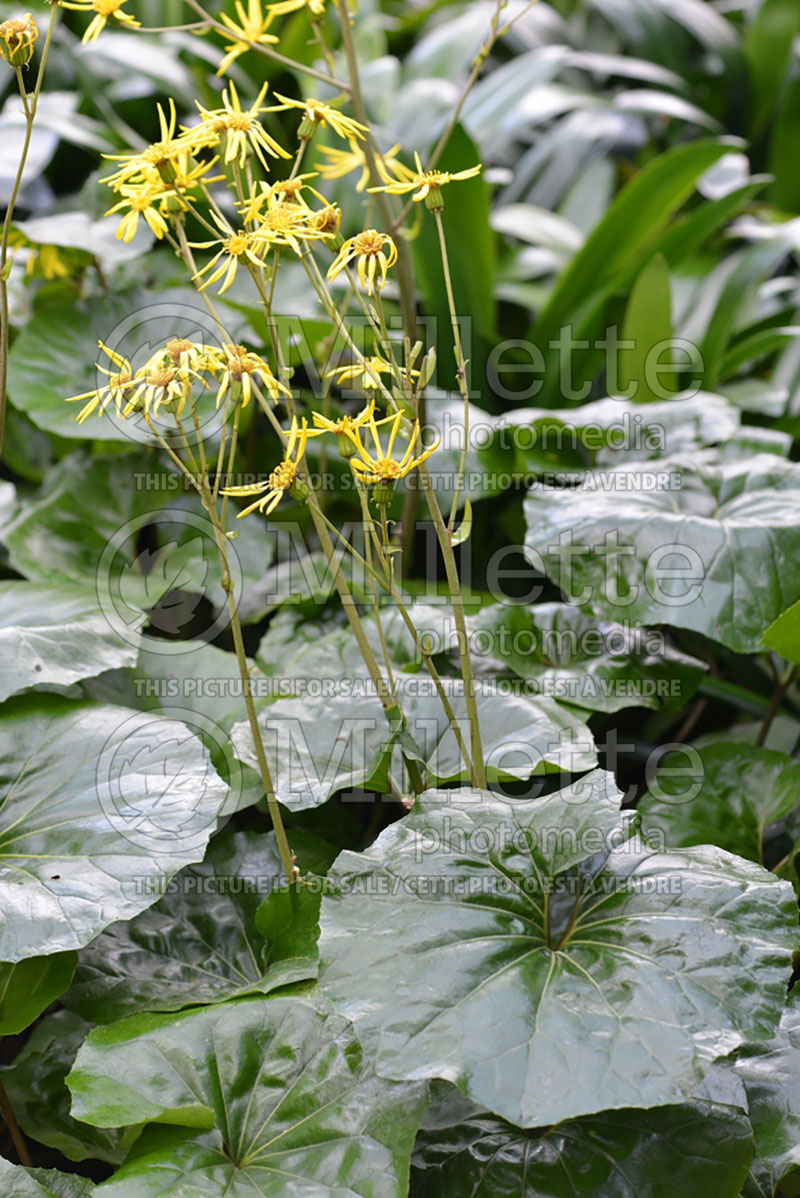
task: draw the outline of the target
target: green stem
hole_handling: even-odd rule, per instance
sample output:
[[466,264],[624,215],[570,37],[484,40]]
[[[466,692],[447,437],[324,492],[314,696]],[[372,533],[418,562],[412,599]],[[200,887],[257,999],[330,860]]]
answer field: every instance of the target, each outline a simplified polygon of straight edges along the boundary
[[10,336],[8,293],[8,247],[11,224],[26,165],[44,72],[58,13],[58,5],[52,2],[49,23],[33,93],[29,99],[25,92],[21,69],[17,68],[17,77],[26,117],[26,127],[20,160],[4,218],[0,246],[0,456],[3,450],[6,413],[8,360]]
[[474,786],[486,789],[486,777],[472,668],[461,587],[452,543],[437,500],[426,461],[419,465],[419,473],[426,499],[434,524],[445,567],[447,581],[456,628],[460,664],[465,694],[465,700],[470,726],[471,755],[473,766],[471,779]]
[[447,296],[454,341],[454,353],[456,361],[458,386],[463,400],[463,418],[464,422],[463,439],[452,503],[448,523],[448,530],[453,530],[466,467],[468,434],[469,430],[469,395],[466,377],[466,364],[464,358],[449,266],[449,262],[442,218],[440,209],[435,209],[434,213],[438,234]]

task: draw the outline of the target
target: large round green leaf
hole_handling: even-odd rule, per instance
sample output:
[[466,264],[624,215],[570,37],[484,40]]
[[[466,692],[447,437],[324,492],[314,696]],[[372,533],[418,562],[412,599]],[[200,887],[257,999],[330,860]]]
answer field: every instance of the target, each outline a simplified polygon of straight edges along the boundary
[[[260,710],[258,720],[278,799],[292,811],[324,803],[336,791],[371,785],[381,790],[387,754],[392,754],[391,770],[396,791],[407,792],[402,776],[402,756],[379,700],[372,696],[371,680],[358,675],[319,679],[307,698],[281,700]],[[524,779],[551,771],[581,772],[596,765],[593,740],[587,726],[551,699],[497,692],[476,682],[476,700],[487,773],[491,779]],[[427,674],[395,679],[402,707],[430,785],[466,778],[466,767],[432,682]],[[249,724],[243,721],[232,728],[232,741],[237,755],[250,767],[257,763]],[[443,681],[463,735],[468,741],[468,727],[462,682],[448,678]]]
[[412,1198],[575,1198],[673,1198],[677,1192],[684,1198],[738,1198],[752,1155],[752,1130],[744,1113],[717,1110],[709,1104],[667,1106],[644,1110],[609,1111],[532,1132],[519,1129],[464,1099],[457,1091],[443,1083],[433,1083],[431,1105],[425,1114],[412,1161]]
[[531,690],[585,710],[612,712],[634,706],[668,710],[685,706],[697,688],[707,667],[700,662],[667,647],[662,633],[655,630],[625,628],[622,624],[598,624],[576,607],[558,603],[544,603],[530,606],[491,604],[468,619],[468,629],[476,649],[486,657],[497,659],[528,683]]
[[539,1126],[601,1110],[681,1102],[691,1095],[710,1062],[745,1040],[771,1035],[780,1017],[797,922],[793,890],[759,867],[712,847],[660,854],[627,833],[612,775],[597,771],[565,789],[537,800],[506,801],[485,790],[427,791],[410,817],[390,826],[363,855],[344,851],[333,866],[321,912],[321,984],[337,1008],[350,1019],[383,1076],[398,1078],[442,1077],[457,1084],[467,1096],[522,1127]]
[[145,617],[141,615],[131,623],[128,640],[121,640],[109,624],[93,590],[65,584],[51,584],[45,589],[37,584],[14,581],[0,584],[0,700],[32,686],[51,683],[66,686],[85,678],[95,676],[106,670],[135,665],[137,657],[136,644],[138,629]]
[[201,859],[228,790],[213,768],[206,749],[184,724],[160,716],[86,702],[74,703],[53,696],[31,695],[10,700],[4,705],[0,739],[0,960],[11,961],[83,946],[114,920],[129,918],[153,903],[158,885],[189,863]]
[[688,767],[682,751],[678,768],[668,757],[654,779],[651,788],[638,805],[646,836],[659,830],[671,848],[710,843],[773,868],[800,836],[800,820],[796,815],[788,821],[800,804],[800,764],[784,753],[744,743],[723,742],[702,748],[694,765]]
[[316,975],[318,894],[299,892],[309,900],[288,921],[293,926],[268,938],[257,931],[256,915],[272,890],[281,885],[283,870],[273,834],[242,832],[214,840],[202,864],[187,867],[167,884],[165,897],[128,923],[114,924],[83,950],[74,982],[64,1004],[96,1023],[107,1023],[138,1011],[170,1011],[254,992],[266,992]]
[[678,456],[648,465],[630,464],[589,476],[571,491],[546,487],[532,490],[525,499],[526,549],[532,562],[563,588],[566,598],[599,616],[693,629],[739,652],[758,652],[764,627],[794,601],[800,591],[800,466],[768,454],[713,466]]
[[206,1130],[209,1135],[182,1139],[154,1152],[137,1154],[98,1192],[119,1198],[224,1194],[229,1198],[298,1198],[312,1194],[321,1198],[401,1198],[407,1191],[410,1152],[424,1105],[424,1086],[388,1083],[375,1077],[346,1022],[299,997],[253,998],[175,1015],[140,1015],[93,1031],[82,1046],[69,1079],[74,1115],[103,1127],[147,1119]]

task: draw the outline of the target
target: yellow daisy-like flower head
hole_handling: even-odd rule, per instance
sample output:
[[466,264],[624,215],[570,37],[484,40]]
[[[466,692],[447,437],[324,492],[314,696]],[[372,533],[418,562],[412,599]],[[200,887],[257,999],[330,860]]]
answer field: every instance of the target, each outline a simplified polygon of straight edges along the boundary
[[390,501],[395,482],[425,461],[438,446],[438,441],[414,458],[413,451],[420,434],[419,422],[415,421],[405,452],[399,460],[393,457],[392,453],[397,435],[404,418],[403,413],[399,411],[392,416],[387,447],[383,448],[380,440],[378,423],[372,418],[366,424],[375,450],[374,455],[362,443],[360,430],[356,431],[357,456],[353,457],[351,465],[358,479],[365,484],[375,485],[374,499],[381,505]]
[[25,66],[31,61],[34,51],[34,44],[38,37],[38,29],[32,16],[29,12],[22,19],[16,18],[9,19],[0,24],[0,58],[6,59],[12,68]]
[[[340,179],[353,171],[360,170],[360,177],[355,186],[356,192],[363,192],[370,178],[370,168],[364,149],[353,140],[349,139],[349,147],[347,151],[332,147],[324,146],[319,147],[328,160],[317,164],[318,173],[325,179]],[[375,154],[376,169],[387,184],[392,182],[391,170],[398,173],[405,169],[395,156],[400,148],[399,143],[391,147],[385,155]]]
[[160,135],[158,140],[139,153],[119,155],[104,155],[111,161],[121,163],[112,175],[105,177],[99,181],[109,184],[114,190],[122,190],[123,185],[134,182],[151,186],[160,182],[172,186],[181,168],[185,173],[188,167],[189,146],[182,136],[175,137],[176,113],[174,101],[169,99],[169,116],[165,112],[161,105],[157,105]]
[[275,16],[285,15],[306,8],[313,20],[319,20],[325,15],[326,0],[279,0],[269,6],[270,12]]
[[355,260],[359,281],[371,296],[375,287],[381,288],[385,285],[388,269],[393,266],[397,259],[397,249],[391,237],[374,229],[365,230],[344,242],[339,253],[327,272],[328,279],[332,280]]
[[239,265],[247,262],[263,270],[263,262],[257,254],[261,244],[255,232],[244,229],[233,230],[213,211],[211,216],[220,229],[222,235],[219,240],[199,243],[189,243],[194,248],[220,247],[212,258],[197,274],[197,279],[211,271],[200,287],[200,291],[222,279],[218,294],[224,293],[233,284]]
[[428,208],[432,210],[440,209],[443,205],[441,190],[443,186],[453,181],[465,180],[476,176],[482,168],[482,164],[454,173],[434,170],[424,171],[418,153],[415,152],[416,171],[412,171],[400,164],[395,165],[396,178],[383,186],[370,188],[371,192],[385,192],[397,195],[413,192],[412,198],[414,202],[425,201]]
[[329,105],[315,99],[295,100],[275,93],[276,98],[282,102],[269,111],[283,111],[289,109],[301,109],[304,115],[298,130],[298,138],[305,140],[311,140],[319,127],[325,128],[329,126],[339,136],[345,140],[362,139],[368,128]]
[[313,422],[316,429],[336,435],[338,451],[342,457],[348,460],[354,456],[358,449],[357,433],[359,428],[371,423],[378,427],[394,419],[391,415],[378,421],[374,421],[375,402],[373,398],[355,417],[344,414],[335,420],[316,412],[312,413]]
[[274,110],[262,107],[268,84],[264,84],[250,108],[243,109],[234,84],[230,82],[222,94],[223,105],[222,109],[208,110],[195,101],[201,117],[201,127],[184,128],[184,136],[193,143],[193,148],[198,149],[218,144],[223,138],[225,143],[224,163],[237,162],[240,168],[244,167],[249,149],[255,153],[265,170],[269,169],[265,154],[273,158],[289,158],[290,154],[274,139],[267,134],[258,118],[262,112]]
[[276,43],[280,40],[274,35],[266,32],[275,15],[269,9],[264,13],[261,6],[261,0],[248,0],[246,10],[240,0],[235,0],[235,9],[238,20],[238,24],[225,12],[220,13],[220,21],[230,31],[232,38],[231,42],[225,46],[226,53],[216,73],[218,77],[224,75],[236,59],[250,49],[253,44],[263,44]]
[[127,243],[133,239],[138,227],[139,217],[143,218],[158,240],[163,239],[169,229],[161,211],[154,206],[160,201],[174,194],[170,189],[166,188],[160,183],[139,183],[119,186],[118,191],[124,197],[106,212],[106,216],[124,210],[124,214],[116,231],[116,238]]
[[66,402],[88,401],[77,417],[77,422],[81,424],[98,409],[101,416],[113,399],[117,415],[121,417],[125,415],[125,408],[132,393],[133,368],[130,362],[120,354],[106,346],[102,341],[98,341],[99,347],[107,356],[116,370],[111,371],[97,363],[97,369],[107,376],[109,382],[92,391],[67,398]]
[[256,353],[249,351],[242,345],[225,344],[218,350],[211,351],[207,358],[207,368],[214,372],[221,371],[221,378],[216,398],[217,408],[227,393],[233,402],[241,401],[243,408],[249,402],[252,392],[252,377],[257,376],[270,398],[276,402],[281,394],[288,396],[291,394],[287,387],[276,379],[266,361]]
[[328,372],[327,377],[333,377],[340,387],[350,382],[358,381],[364,391],[376,390],[380,387],[379,376],[391,372],[391,366],[384,358],[376,354],[364,358],[363,362],[358,361],[338,367]]
[[95,14],[82,38],[82,44],[96,41],[108,22],[109,18],[113,18],[129,28],[138,27],[141,23],[130,14],[123,11],[123,5],[127,0],[58,0],[61,7],[77,11],[91,12]]
[[308,488],[296,481],[298,467],[304,455],[308,438],[320,434],[308,428],[306,418],[300,426],[293,416],[283,460],[271,471],[266,482],[223,489],[223,494],[237,497],[259,495],[255,502],[238,513],[238,519],[257,509],[266,515],[271,514],[283,497],[284,493],[288,491],[297,502],[304,503],[308,495]]

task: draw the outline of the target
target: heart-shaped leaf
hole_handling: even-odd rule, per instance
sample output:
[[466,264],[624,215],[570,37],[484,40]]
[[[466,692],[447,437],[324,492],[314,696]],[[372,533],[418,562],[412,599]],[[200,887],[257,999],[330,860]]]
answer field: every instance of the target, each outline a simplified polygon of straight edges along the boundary
[[759,867],[712,847],[659,854],[628,833],[611,775],[597,770],[566,789],[536,800],[510,800],[479,790],[426,792],[411,815],[386,829],[366,853],[343,852],[332,868],[321,914],[321,985],[338,1009],[351,1020],[381,1075],[397,1078],[439,1077],[455,1082],[468,1097],[522,1127],[542,1126],[602,1110],[680,1102],[691,1096],[710,1061],[746,1040],[771,1035],[780,1017],[797,922],[793,891]]

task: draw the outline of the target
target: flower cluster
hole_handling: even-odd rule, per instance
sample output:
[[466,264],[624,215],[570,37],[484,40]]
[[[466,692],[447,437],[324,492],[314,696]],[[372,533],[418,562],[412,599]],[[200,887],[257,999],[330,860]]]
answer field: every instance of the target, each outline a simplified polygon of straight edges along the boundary
[[264,358],[240,345],[204,346],[183,338],[173,338],[157,350],[141,367],[134,369],[129,359],[100,341],[99,345],[115,369],[110,370],[98,363],[98,368],[109,380],[92,391],[69,397],[68,402],[86,401],[76,420],[81,424],[95,412],[101,416],[112,403],[118,417],[125,420],[134,412],[142,411],[147,419],[159,416],[162,410],[179,420],[194,386],[210,391],[212,380],[216,388],[216,407],[227,397],[232,402],[248,403],[252,393],[253,379],[257,378],[265,393],[273,400],[290,393],[284,384],[278,381]]

